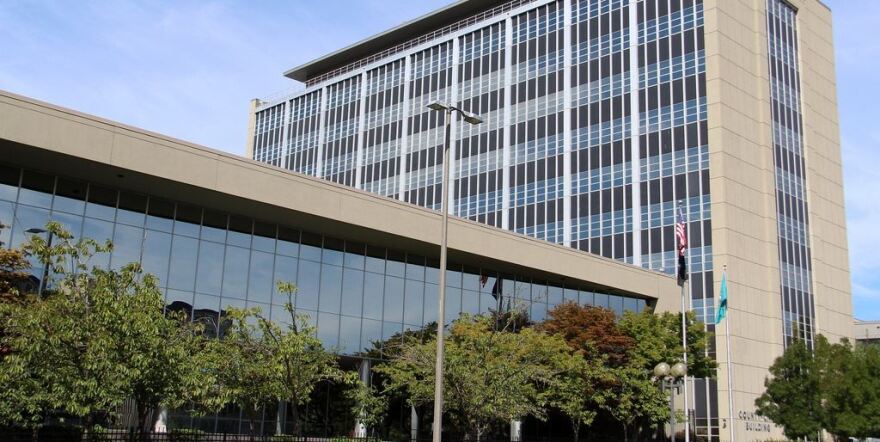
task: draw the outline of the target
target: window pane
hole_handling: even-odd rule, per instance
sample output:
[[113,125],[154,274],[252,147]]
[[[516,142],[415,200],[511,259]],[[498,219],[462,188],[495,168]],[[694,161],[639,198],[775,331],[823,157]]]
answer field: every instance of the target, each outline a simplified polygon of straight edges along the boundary
[[546,304],[542,303],[533,303],[531,307],[531,313],[530,320],[538,322],[546,320],[547,308]]
[[15,227],[12,233],[12,247],[18,247],[30,238],[31,234],[25,232],[27,229],[36,228],[44,229],[49,219],[49,211],[46,209],[19,205],[16,214]]
[[253,248],[257,250],[273,253],[275,252],[275,245],[276,227],[274,224],[270,224],[259,222],[255,222],[254,225]]
[[115,219],[115,215],[117,200],[117,190],[106,188],[90,184],[88,192],[88,203],[86,207],[86,216],[112,221]]
[[140,262],[141,254],[141,248],[143,237],[143,229],[141,228],[117,224],[115,230],[111,264],[113,268],[120,268],[131,263]]
[[193,299],[193,292],[169,289],[166,295],[166,309],[173,311],[184,311],[191,317],[192,313]]
[[[113,238],[113,223],[90,218],[84,218],[83,237],[93,239],[100,243],[102,243]],[[108,268],[110,260],[110,253],[98,253],[93,256],[90,261],[90,265],[97,266],[104,269]]]
[[83,219],[82,215],[77,215],[61,212],[53,212],[50,217],[52,220],[61,224],[63,228],[74,236],[74,240],[81,238],[82,234]]
[[366,269],[367,271],[385,274],[385,249],[371,246],[367,247]]
[[53,210],[82,215],[84,211],[87,185],[81,182],[71,181],[59,178],[57,183],[56,194],[53,203]]
[[258,302],[269,303],[272,295],[274,254],[256,251],[252,251],[251,256],[249,278],[248,300]]
[[383,319],[386,321],[403,322],[404,279],[390,276],[385,279],[384,304],[384,315]]
[[327,237],[324,237],[322,260],[325,263],[339,266],[343,266],[343,249],[344,245],[343,241]]
[[208,241],[201,241],[198,260],[198,269],[196,287],[196,292],[220,296],[221,290],[223,263],[225,248],[222,244],[213,243]]
[[319,306],[320,311],[335,313],[339,313],[340,309],[340,305],[342,281],[342,268],[334,265],[323,265],[321,271],[321,284]]
[[382,319],[382,313],[384,286],[384,276],[377,274],[368,272],[365,274],[363,312],[364,317],[375,319]]
[[157,198],[149,198],[149,207],[146,225],[149,228],[165,232],[171,232],[173,223],[174,204]]
[[147,230],[145,235],[142,265],[145,272],[153,274],[158,278],[160,286],[167,286],[167,276],[172,236],[167,233],[150,230]]
[[174,228],[174,234],[194,237],[198,237],[201,223],[201,209],[196,207],[183,204],[177,204]]
[[172,246],[171,261],[169,279],[168,283],[170,288],[192,291],[194,286],[198,241],[192,238],[180,236],[174,236]]
[[317,310],[318,306],[318,298],[321,267],[319,263],[304,260],[299,263],[299,269],[298,278],[296,282],[298,289],[296,304],[297,309]]
[[[12,202],[15,202],[17,198],[21,170],[17,168],[13,168],[2,166],[0,166],[0,200],[4,200]],[[7,224],[11,223],[11,221],[7,220]]]
[[340,319],[340,332],[339,341],[340,353],[343,354],[350,355],[356,353],[359,349],[361,326],[361,319],[358,317],[350,317],[342,316]]
[[318,262],[321,260],[321,253],[322,239],[320,235],[316,235],[306,232],[302,232],[302,242],[300,246],[300,255],[302,258]]
[[608,308],[609,307],[608,300],[608,295],[600,293],[595,293],[595,303],[594,305],[598,307]]
[[205,210],[203,216],[203,224],[200,234],[202,239],[212,241],[224,243],[226,239],[227,218],[226,214],[219,213]]
[[361,342],[360,347],[363,351],[369,351],[374,349],[381,350],[382,332],[382,325],[381,321],[365,319],[362,322]]
[[346,251],[344,259],[344,266],[355,269],[361,270],[364,268],[365,260],[364,254],[365,250],[365,245],[348,241],[346,243]]
[[363,286],[364,272],[346,268],[343,274],[342,301],[342,314],[353,316],[360,316],[362,312],[363,290]]
[[43,208],[51,208],[55,177],[30,171],[25,171],[18,200],[19,204],[26,204]]
[[446,293],[445,314],[445,324],[449,324],[460,316],[461,308],[461,289],[459,288],[447,287]]
[[195,321],[203,323],[209,336],[216,336],[219,318],[220,300],[219,296],[214,296],[196,293],[193,313]]
[[0,229],[0,247],[8,247],[10,244],[12,229],[12,224],[14,217],[14,206],[12,202],[0,200],[0,222],[4,227]]
[[119,209],[117,213],[117,222],[128,224],[140,227],[144,226],[147,201],[147,197],[142,195],[133,194],[122,192],[119,198]]
[[432,322],[436,322],[438,318],[438,284],[425,283],[424,310],[424,324],[428,324]]
[[277,253],[294,257],[298,256],[299,250],[299,231],[288,229],[280,226],[278,233],[278,240],[276,245],[277,249]]
[[338,344],[339,322],[339,316],[335,314],[323,313],[319,313],[317,327],[318,325],[317,337],[323,342],[325,349],[333,351]]
[[[274,278],[272,284],[275,295],[272,303],[279,305],[283,305],[288,302],[288,298],[287,294],[277,292],[277,282],[287,282],[296,284],[298,263],[297,259],[285,256],[276,255],[275,259]],[[294,299],[298,293],[293,293]]]
[[584,291],[580,291],[579,296],[580,303],[583,305],[594,305],[594,296],[593,292]]
[[227,244],[229,244],[249,248],[251,247],[251,236],[253,225],[252,219],[242,217],[230,216],[229,221],[229,230],[227,234]]
[[462,312],[468,313],[473,315],[480,314],[479,297],[479,293],[475,291],[467,290],[462,291]]
[[423,299],[424,283],[420,281],[406,280],[405,284],[404,321],[405,323],[418,326],[422,324],[423,314]]
[[247,293],[247,280],[250,254],[248,250],[243,248],[232,246],[227,246],[226,248],[223,278],[222,294],[224,298],[229,298],[246,299]]

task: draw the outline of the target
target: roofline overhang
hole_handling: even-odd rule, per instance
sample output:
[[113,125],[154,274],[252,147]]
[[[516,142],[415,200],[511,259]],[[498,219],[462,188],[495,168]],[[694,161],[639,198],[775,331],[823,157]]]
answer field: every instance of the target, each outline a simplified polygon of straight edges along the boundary
[[377,34],[309,62],[285,71],[283,76],[305,83],[308,79],[324,73],[412,38],[439,28],[458,19],[503,2],[499,0],[460,0],[456,2]]

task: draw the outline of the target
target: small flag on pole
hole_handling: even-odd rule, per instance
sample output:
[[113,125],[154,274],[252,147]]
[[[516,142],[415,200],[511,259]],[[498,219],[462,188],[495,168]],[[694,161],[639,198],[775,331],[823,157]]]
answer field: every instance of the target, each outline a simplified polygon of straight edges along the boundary
[[726,276],[726,272],[722,274],[721,288],[720,291],[720,300],[717,312],[716,313],[716,318],[715,323],[718,324],[725,318],[727,314],[728,302],[727,300],[728,296],[728,290]]
[[675,228],[675,232],[677,240],[678,260],[678,278],[680,282],[686,281],[688,278],[687,266],[685,253],[687,248],[687,243],[686,224],[681,206],[679,206],[679,218]]

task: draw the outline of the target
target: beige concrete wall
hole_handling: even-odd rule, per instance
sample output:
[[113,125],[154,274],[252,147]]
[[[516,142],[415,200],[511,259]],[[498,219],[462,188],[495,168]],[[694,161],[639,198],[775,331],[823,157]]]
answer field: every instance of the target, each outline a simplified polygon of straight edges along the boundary
[[[779,429],[769,432],[746,431],[746,422],[739,418],[741,412],[752,413],[755,398],[762,393],[766,369],[783,350],[777,240],[774,169],[770,122],[770,111],[764,0],[709,0],[704,2],[707,73],[707,86],[714,264],[715,268],[715,294],[720,292],[721,271],[726,264],[728,270],[730,339],[733,368],[734,414],[736,421],[737,440],[761,440],[781,437]],[[727,428],[721,430],[722,440],[730,440],[729,425],[727,352],[725,327],[716,327],[718,370],[718,411]]]
[[[396,247],[428,255],[439,255],[440,214],[430,210],[199,146],[0,91],[0,156],[21,165],[218,209],[353,240]],[[636,294],[656,299],[658,309],[678,311],[678,288],[673,277],[470,221],[452,217],[449,228],[450,259],[469,265],[485,264],[502,271],[524,270],[551,280],[584,282],[625,294]]]
[[[737,440],[764,440],[782,437],[780,429],[770,424],[770,432],[763,431],[765,421],[752,415],[755,400],[764,390],[763,383],[769,366],[783,350],[774,171],[770,107],[765,0],[705,0],[705,17],[710,164],[715,280],[715,293],[719,293],[722,268],[727,264],[729,288],[730,349],[733,365],[733,393]],[[813,288],[815,293],[817,331],[834,337],[851,336],[852,325],[841,166],[837,121],[830,11],[816,0],[791,0],[798,11],[804,111],[808,197],[813,257]],[[720,418],[729,417],[726,332],[723,324],[716,329]],[[721,430],[723,440],[731,440],[729,427]]]
[[849,266],[841,152],[838,116],[832,23],[832,11],[815,0],[799,0],[793,2],[798,8],[799,41],[807,186],[810,223],[810,239],[812,254],[813,288],[815,295],[816,332],[824,335],[834,342],[844,337],[853,340],[853,328],[850,273]]
[[247,136],[246,140],[245,157],[252,160],[254,156],[255,140],[256,112],[257,107],[261,104],[261,100],[255,98],[250,101],[250,105],[248,119]]

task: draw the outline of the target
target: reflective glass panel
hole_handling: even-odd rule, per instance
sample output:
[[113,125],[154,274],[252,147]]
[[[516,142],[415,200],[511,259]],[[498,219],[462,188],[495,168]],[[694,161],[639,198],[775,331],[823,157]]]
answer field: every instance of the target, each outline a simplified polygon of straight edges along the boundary
[[167,233],[150,230],[146,230],[143,250],[142,265],[145,272],[153,274],[158,278],[160,286],[167,286],[168,281],[167,278],[172,235]]
[[297,309],[318,310],[318,296],[320,285],[320,277],[321,267],[320,263],[305,260],[301,260],[299,264],[299,269],[298,278],[296,282],[298,289],[296,304]]
[[141,258],[141,250],[144,232],[142,228],[135,227],[121,224],[117,224],[115,230],[113,242],[113,247],[111,263],[112,267],[117,269],[131,263],[139,263]]
[[373,319],[382,319],[382,312],[384,288],[384,275],[368,272],[365,273],[364,292],[363,313],[365,317]]
[[424,289],[424,283],[420,281],[408,280],[405,281],[404,320],[405,324],[417,325],[421,325],[423,317]]
[[248,249],[232,246],[227,246],[225,256],[223,279],[222,294],[224,298],[229,298],[246,299],[247,293],[247,282],[250,254]]
[[115,219],[116,206],[118,193],[115,189],[111,189],[90,184],[88,191],[88,203],[86,207],[86,215],[90,217],[111,221]]
[[339,313],[340,309],[342,282],[342,267],[331,265],[324,264],[321,270],[321,282],[319,306],[319,311],[334,313]]
[[121,192],[119,198],[119,209],[117,212],[117,222],[139,227],[143,227],[145,220],[145,216],[147,205],[147,197],[142,195]]
[[273,276],[274,254],[257,251],[252,251],[251,256],[249,278],[248,300],[263,303],[269,303],[273,292]]
[[341,311],[343,315],[356,316],[360,316],[362,312],[364,273],[363,271],[346,268],[343,274],[342,301]]
[[339,322],[339,316],[335,314],[325,313],[322,312],[318,314],[317,335],[324,345],[325,348],[332,351],[337,349],[338,344]]
[[[275,259],[275,263],[273,283],[274,298],[272,302],[278,305],[284,305],[288,300],[287,294],[277,292],[277,282],[288,282],[296,284],[297,278],[298,260],[295,258],[280,255],[276,255]],[[294,293],[293,296],[296,297],[298,293]]]
[[59,178],[57,182],[56,193],[53,203],[53,210],[58,211],[81,215],[84,211],[86,194],[88,186],[84,183]]
[[198,243],[197,239],[180,236],[174,236],[172,243],[172,248],[169,278],[168,284],[169,288],[191,291],[194,289],[194,285],[197,259]]
[[198,262],[196,291],[200,293],[211,294],[217,296],[221,295],[221,288],[223,272],[223,262],[225,249],[224,245],[206,241],[201,241]]
[[384,315],[383,319],[386,321],[403,322],[404,279],[392,276],[388,276],[385,281],[384,302]]

